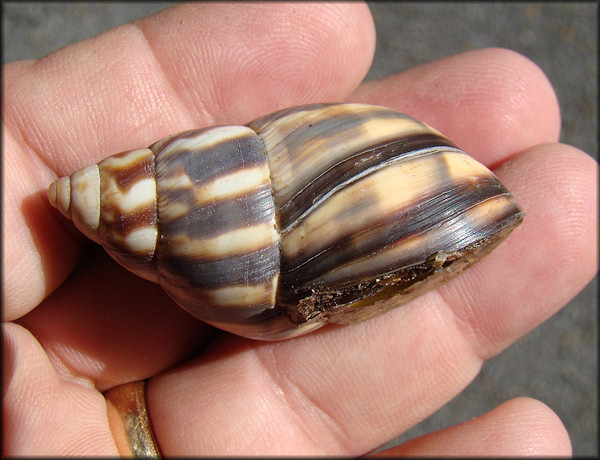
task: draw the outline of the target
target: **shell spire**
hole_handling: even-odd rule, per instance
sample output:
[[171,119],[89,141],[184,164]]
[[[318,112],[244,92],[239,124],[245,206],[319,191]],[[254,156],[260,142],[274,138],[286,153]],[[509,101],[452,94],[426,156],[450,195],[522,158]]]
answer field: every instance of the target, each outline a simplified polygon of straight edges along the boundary
[[127,151],[107,158],[96,165],[86,167],[68,176],[63,177],[51,184],[48,190],[48,197],[51,204],[60,210],[62,214],[71,219],[79,230],[86,236],[105,247],[112,257],[129,270],[146,279],[156,282],[158,278],[154,258],[158,236],[154,155],[150,148]]
[[92,165],[76,172],[71,176],[62,177],[50,185],[48,191],[48,198],[51,204],[55,207],[66,217],[72,220],[76,226],[83,234],[97,243],[101,243],[99,231],[100,207],[100,179],[98,165]]

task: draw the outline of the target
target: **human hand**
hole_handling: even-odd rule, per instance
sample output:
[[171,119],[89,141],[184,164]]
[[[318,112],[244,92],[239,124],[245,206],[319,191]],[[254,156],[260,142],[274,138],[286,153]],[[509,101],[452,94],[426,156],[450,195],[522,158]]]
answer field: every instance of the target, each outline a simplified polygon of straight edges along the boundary
[[[37,62],[18,62],[5,67],[5,317],[4,336],[5,395],[4,454],[116,454],[101,392],[125,382],[149,378],[147,408],[163,454],[319,453],[357,455],[377,447],[437,409],[463,389],[479,370],[482,360],[491,357],[562,307],[595,273],[595,162],[577,150],[557,143],[560,119],[553,91],[541,72],[526,59],[505,50],[484,50],[456,56],[357,87],[368,69],[375,43],[369,10],[359,5],[272,5],[247,7],[243,18],[233,5],[183,5],[147,19],[59,51]],[[434,126],[476,158],[493,167],[527,212],[526,221],[495,252],[445,287],[382,317],[351,327],[330,327],[305,337],[282,343],[258,343],[215,332],[183,312],[156,287],[125,272],[96,247],[82,259],[85,242],[60,215],[49,208],[44,189],[55,178],[115,152],[145,145],[181,129],[220,123],[243,123],[279,108],[308,102],[344,100],[384,105],[410,114]],[[400,446],[396,453],[439,453],[448,455],[565,454],[570,450],[565,430],[551,410],[534,400],[512,400],[481,418]],[[492,425],[496,434],[492,440],[483,436]]]

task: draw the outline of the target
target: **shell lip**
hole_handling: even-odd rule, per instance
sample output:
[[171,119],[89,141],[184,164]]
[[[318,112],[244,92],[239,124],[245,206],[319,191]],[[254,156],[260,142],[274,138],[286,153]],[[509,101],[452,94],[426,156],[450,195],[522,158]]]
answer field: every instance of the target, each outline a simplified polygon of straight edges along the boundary
[[516,211],[505,218],[492,233],[460,249],[440,250],[433,253],[423,262],[395,269],[372,278],[342,283],[322,289],[316,286],[293,290],[293,297],[286,299],[279,299],[278,305],[285,309],[294,323],[317,320],[326,322],[348,324],[362,321],[404,304],[430,290],[438,287],[455,277],[477,262],[503,242],[514,229],[522,223],[525,214],[518,206]]

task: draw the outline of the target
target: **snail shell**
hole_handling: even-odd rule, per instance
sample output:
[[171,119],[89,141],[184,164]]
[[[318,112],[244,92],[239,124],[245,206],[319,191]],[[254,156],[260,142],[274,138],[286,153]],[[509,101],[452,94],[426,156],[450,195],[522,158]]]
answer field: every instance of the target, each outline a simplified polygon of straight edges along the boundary
[[432,128],[408,116],[386,108],[360,104],[316,104],[282,110],[242,126],[219,126],[187,131],[163,139],[146,148],[120,153],[56,181],[48,188],[49,200],[85,234],[101,245],[124,267],[144,278],[159,283],[176,302],[197,317],[217,327],[245,337],[267,340],[281,339],[306,333],[328,322],[356,323],[406,302],[449,279],[490,251],[521,223],[525,213],[495,175]]

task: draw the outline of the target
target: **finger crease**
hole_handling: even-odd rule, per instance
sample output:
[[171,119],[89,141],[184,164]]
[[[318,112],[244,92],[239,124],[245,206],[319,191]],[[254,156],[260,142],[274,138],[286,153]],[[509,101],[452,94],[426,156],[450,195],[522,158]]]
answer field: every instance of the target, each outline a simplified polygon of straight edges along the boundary
[[[436,290],[436,294],[439,296],[441,305],[445,305],[452,313],[453,319],[462,337],[467,344],[469,349],[482,363],[484,361],[489,357],[484,355],[484,349],[482,344],[478,338],[480,335],[474,326],[474,322],[470,321],[463,316],[465,315],[458,315],[455,308],[453,308],[449,296],[445,291],[444,287]],[[472,313],[468,315],[474,316],[470,305],[465,309]]]
[[[27,136],[25,136],[21,126],[25,126],[26,122],[22,120],[18,111],[16,111],[16,115],[20,119],[10,122],[10,116],[5,125],[7,130],[12,136],[16,143],[21,146],[21,150],[29,160],[26,164],[30,166],[30,171],[34,166],[36,171],[40,171],[40,166],[42,166],[49,171],[53,172],[55,176],[59,176],[56,171],[50,164],[41,152],[34,147],[28,140]],[[47,184],[42,184],[39,188],[45,188]]]
[[338,447],[337,452],[349,452],[345,442],[350,438],[341,425],[337,422],[335,418],[314,401],[308,393],[290,377],[278,371],[277,360],[273,352],[264,349],[268,355],[263,357],[261,352],[255,351],[258,360],[276,389],[274,394],[278,395],[293,416],[295,424],[304,435],[306,439],[318,448],[331,453],[331,444],[326,442],[327,448],[323,449],[322,445],[316,445],[315,440],[322,436],[324,432],[330,434]]
[[201,117],[206,123],[206,125],[214,124],[215,116],[209,111],[208,111],[202,100],[198,101],[201,108],[200,111],[186,103],[187,98],[185,95],[181,95],[177,84],[169,77],[169,73],[164,68],[160,59],[153,48],[147,34],[139,24],[135,23],[130,23],[138,30],[139,30],[153,59],[156,63],[156,70],[160,72],[163,80],[167,83],[170,90],[177,98],[178,103],[186,109],[186,114],[193,119],[197,118],[192,115],[192,113],[201,112]]

